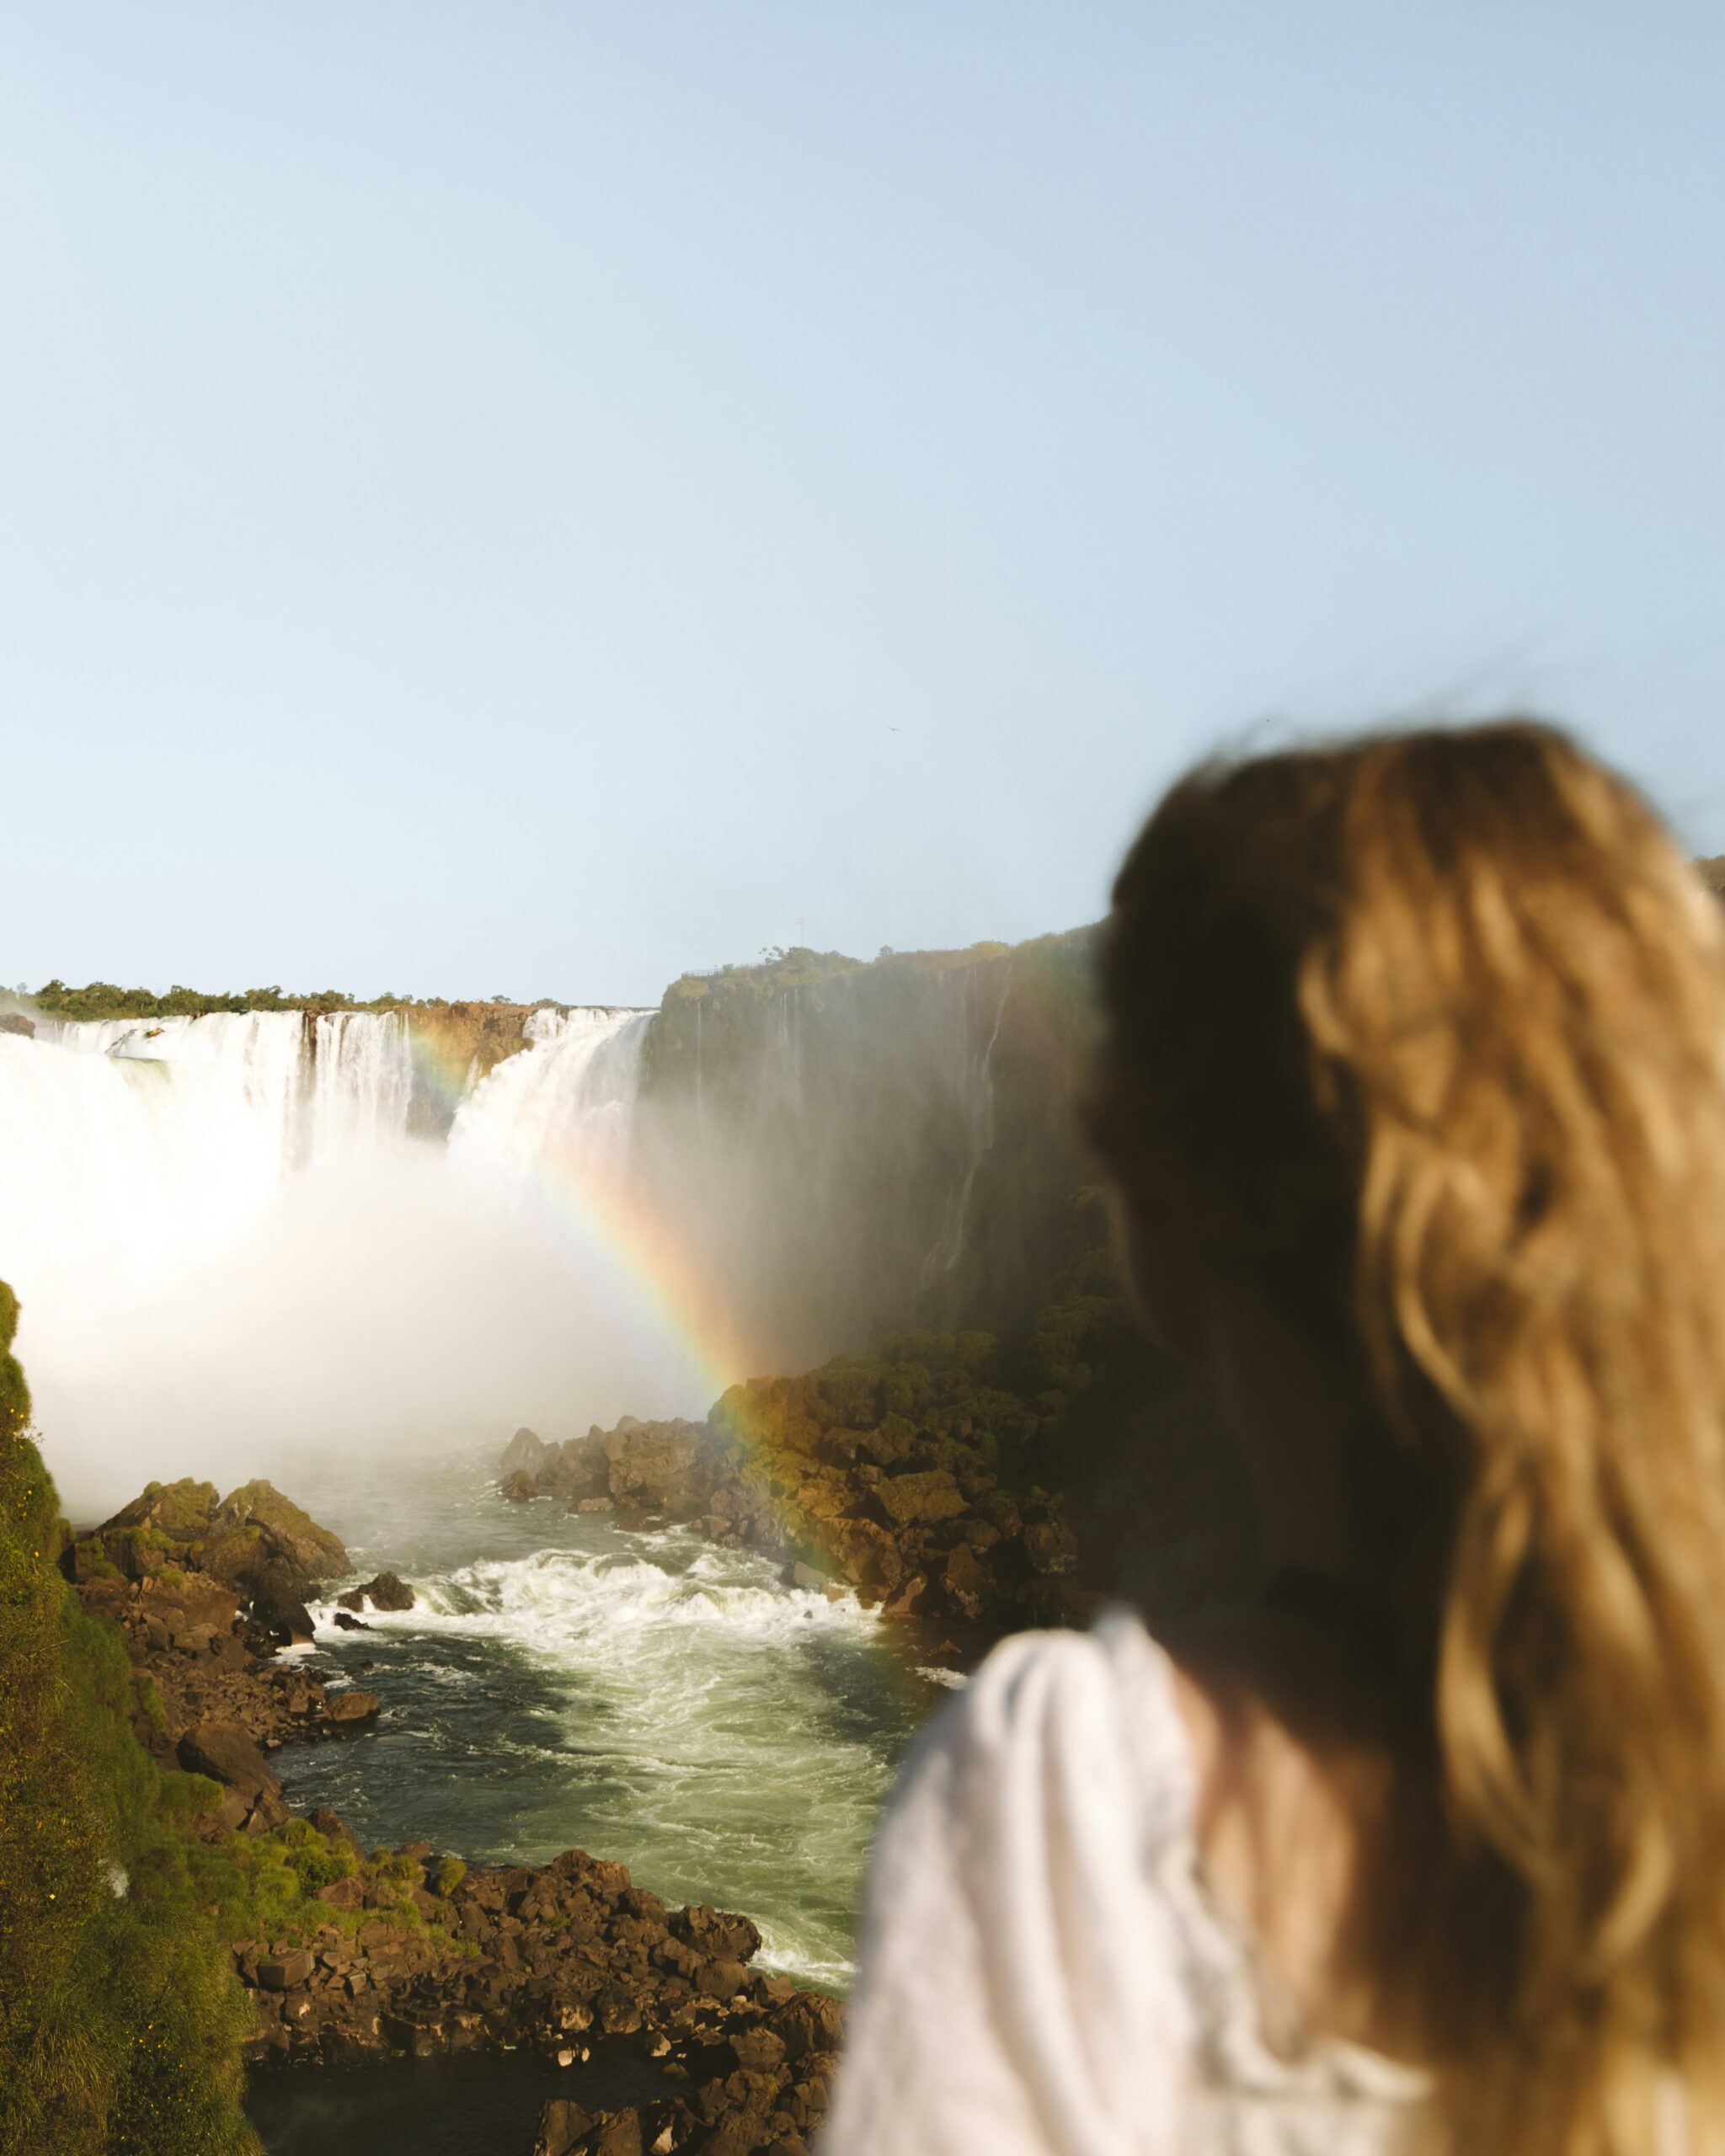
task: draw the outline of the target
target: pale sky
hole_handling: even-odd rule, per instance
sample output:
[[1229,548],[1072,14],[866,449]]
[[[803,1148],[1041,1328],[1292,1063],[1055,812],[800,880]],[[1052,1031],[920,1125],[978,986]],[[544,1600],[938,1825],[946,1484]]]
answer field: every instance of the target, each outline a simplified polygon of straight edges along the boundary
[[1571,721],[1644,782],[1698,849],[1725,851],[1725,22],[1718,1],[1291,0],[60,0],[6,11],[0,55],[0,977],[649,1001],[674,974],[797,940],[857,952],[1021,937],[1095,916],[1117,855],[1161,782],[1206,744],[1421,710],[1531,703]]

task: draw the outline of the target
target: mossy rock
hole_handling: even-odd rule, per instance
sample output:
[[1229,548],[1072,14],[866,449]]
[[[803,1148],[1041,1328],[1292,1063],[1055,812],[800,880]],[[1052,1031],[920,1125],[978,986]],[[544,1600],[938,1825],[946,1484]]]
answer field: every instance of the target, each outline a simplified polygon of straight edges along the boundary
[[242,1485],[221,1502],[213,1524],[213,1536],[219,1537],[248,1526],[269,1529],[312,1581],[339,1577],[351,1569],[346,1549],[339,1538],[314,1522],[304,1510],[260,1478]]
[[140,1495],[102,1525],[101,1534],[132,1528],[147,1528],[163,1538],[187,1544],[196,1541],[207,1533],[217,1508],[219,1494],[215,1485],[188,1477],[167,1484],[152,1481]]

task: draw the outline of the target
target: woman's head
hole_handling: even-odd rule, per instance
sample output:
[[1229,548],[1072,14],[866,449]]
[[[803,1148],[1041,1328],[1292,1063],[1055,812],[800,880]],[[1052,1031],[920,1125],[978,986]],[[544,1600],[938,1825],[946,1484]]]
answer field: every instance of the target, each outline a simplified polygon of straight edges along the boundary
[[1101,965],[1107,1033],[1092,1101],[1092,1129],[1115,1177],[1155,1317],[1178,1335],[1210,1281],[1242,1282],[1341,1372],[1370,1431],[1359,1471],[1392,1497],[1366,1526],[1405,1569],[1434,1742],[1469,1917],[1454,1940],[1450,2038],[1471,2058],[1482,2146],[1502,2146],[1513,2113],[1525,2148],[1616,2149],[1635,2140],[1566,2128],[1559,2080],[1589,2121],[1642,2116],[1648,2061],[1668,2056],[1697,2074],[1725,2006],[1725,917],[1639,796],[1551,728],[1519,722],[1391,736],[1199,769],[1154,814],[1119,874]]

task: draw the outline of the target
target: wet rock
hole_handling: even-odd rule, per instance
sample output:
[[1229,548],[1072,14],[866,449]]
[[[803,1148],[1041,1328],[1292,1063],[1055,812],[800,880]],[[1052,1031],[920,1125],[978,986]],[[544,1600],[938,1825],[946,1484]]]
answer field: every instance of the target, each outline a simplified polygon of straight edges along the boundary
[[895,1540],[884,1526],[873,1519],[852,1519],[841,1522],[836,1536],[838,1553],[843,1560],[851,1577],[858,1585],[890,1591],[904,1579],[909,1568]]
[[187,1771],[204,1774],[243,1796],[254,1798],[266,1792],[279,1796],[281,1785],[248,1731],[239,1722],[211,1720],[198,1724],[181,1736],[177,1748],[179,1763]]
[[766,2026],[758,2026],[738,2031],[730,2039],[731,2049],[740,2068],[756,2073],[768,2073],[783,2063],[788,2055],[784,2039]]
[[384,1572],[358,1588],[344,1593],[336,1598],[339,1608],[355,1613],[367,1606],[382,1612],[404,1612],[415,1607],[415,1590],[392,1572]]
[[1025,1527],[1023,1535],[1023,1545],[1033,1571],[1039,1576],[1055,1576],[1070,1573],[1076,1567],[1078,1552],[1076,1537],[1065,1522],[1054,1519]]
[[899,1617],[914,1615],[921,1609],[927,1593],[929,1583],[926,1576],[919,1572],[905,1579],[885,1598],[882,1606],[889,1615]]
[[356,1689],[344,1689],[328,1693],[324,1706],[324,1714],[329,1722],[339,1726],[350,1726],[376,1716],[380,1710],[381,1703],[377,1694]]
[[948,1555],[943,1570],[942,1579],[947,1602],[955,1612],[973,1620],[980,1618],[997,1592],[994,1577],[968,1540],[957,1545]]
[[609,1490],[610,1464],[605,1451],[603,1436],[590,1433],[548,1449],[534,1477],[539,1493],[559,1498],[572,1507],[585,1499],[606,1496]]
[[542,2111],[532,2156],[572,2156],[580,2147],[595,2122],[593,2116],[573,2100],[561,2098],[549,2100]]
[[0,1012],[0,1032],[27,1038],[34,1038],[35,1028],[34,1022],[22,1013],[11,1011]]
[[345,1609],[338,1609],[334,1617],[334,1625],[337,1629],[347,1631],[366,1632],[371,1629],[358,1618],[351,1614]]
[[499,1485],[499,1493],[510,1502],[527,1502],[539,1495],[534,1477],[524,1469],[518,1469],[507,1475]]
[[943,1470],[908,1473],[888,1478],[877,1486],[873,1497],[889,1526],[901,1529],[915,1524],[932,1524],[964,1513],[967,1503],[952,1474]]
[[[338,1577],[350,1569],[346,1550],[338,1537],[313,1521],[307,1513],[262,1479],[242,1485],[221,1502],[211,1528],[216,1538],[250,1529],[268,1533],[274,1547],[299,1567],[312,1582]],[[222,1577],[219,1566],[206,1562],[206,1567]]]
[[499,1472],[506,1476],[518,1470],[536,1473],[544,1460],[550,1448],[530,1428],[523,1427],[517,1429],[504,1452],[499,1463]]
[[722,1912],[706,1905],[692,1905],[674,1913],[669,1921],[671,1933],[703,1955],[738,1961],[747,1961],[757,1952],[761,1943],[760,1931],[748,1917]]
[[303,1598],[311,1584],[296,1568],[270,1561],[260,1571],[250,1602],[251,1620],[276,1644],[306,1644],[315,1636],[315,1624]]
[[811,2052],[836,2050],[842,2026],[842,2006],[838,2000],[818,1994],[801,1993],[772,2015],[769,2025],[785,2044],[788,2057],[793,2062]]
[[682,1517],[703,1509],[713,1481],[713,1464],[697,1425],[675,1422],[640,1426],[626,1417],[604,1442],[604,1454],[609,1463],[610,1493],[620,1508],[639,1513],[664,1513]]
[[311,1980],[314,1965],[311,1953],[304,1950],[295,1950],[279,1957],[261,1961],[256,1966],[255,1976],[257,1985],[264,1990],[281,1993],[307,1985]]

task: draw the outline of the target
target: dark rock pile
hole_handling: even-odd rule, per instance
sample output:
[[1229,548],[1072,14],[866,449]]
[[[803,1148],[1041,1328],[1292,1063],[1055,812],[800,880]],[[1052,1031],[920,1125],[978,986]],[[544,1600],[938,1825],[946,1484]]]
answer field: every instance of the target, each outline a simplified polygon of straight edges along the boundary
[[586,2059],[600,2042],[627,2042],[685,2089],[645,2112],[591,2116],[561,2099],[547,2106],[541,2144],[558,2152],[622,2148],[798,2152],[823,2111],[840,2016],[836,2003],[751,1969],[760,1936],[749,1919],[700,1906],[671,1910],[655,1895],[633,1886],[627,1867],[570,1850],[543,1867],[467,1867],[418,1843],[366,1860],[334,1813],[312,1817],[344,1870],[316,1893],[325,1919],[286,1938],[236,1945],[234,1966],[255,1999],[258,2021],[248,2053],[254,2064],[349,2064],[393,2056],[421,2057],[497,2047],[533,2047],[565,2067]]
[[985,1636],[1026,1625],[1082,1621],[1091,1603],[1074,1578],[1079,1549],[1059,1497],[1009,1474],[1026,1412],[1018,1401],[979,1381],[974,1365],[993,1343],[981,1340],[967,1366],[964,1343],[912,1337],[896,1358],[839,1361],[800,1378],[753,1381],[728,1392],[706,1422],[621,1421],[615,1428],[548,1446],[530,1432],[519,1432],[501,1460],[500,1492],[511,1500],[551,1499],[574,1512],[615,1512],[626,1524],[686,1521],[720,1545],[752,1547],[783,1561],[794,1583],[814,1588],[836,1579],[895,1615],[921,1615],[977,1628]]
[[570,2100],[553,2100],[544,2107],[532,2156],[804,2156],[827,2110],[842,2017],[837,2001],[804,1993],[762,2009],[751,2020],[738,2020],[718,2040],[685,2047],[676,2063],[688,2079],[688,2091],[647,2106],[590,2114]]
[[383,1612],[401,1612],[412,1609],[415,1604],[414,1590],[392,1572],[384,1572],[358,1588],[339,1595],[336,1598],[339,1609],[355,1614],[368,1607]]
[[[117,1622],[142,1678],[134,1726],[154,1756],[184,1764],[188,1734],[205,1726],[233,1727],[255,1748],[331,1735],[362,1725],[380,1710],[377,1695],[357,1689],[331,1687],[316,1670],[275,1659],[279,1646],[312,1637],[306,1600],[318,1583],[350,1570],[342,1543],[265,1482],[252,1482],[222,1500],[213,1485],[189,1481],[153,1485],[111,1519],[69,1544],[61,1562],[88,1610]],[[260,1806],[254,1784],[204,1764],[195,1769],[224,1784],[222,1823],[259,1829],[286,1816],[277,1791]],[[383,1575],[362,1593],[382,1588],[412,1594],[393,1575]],[[247,1800],[243,1818],[231,1818],[236,1796]]]
[[[253,2067],[333,2065],[501,2047],[531,2047],[566,2067],[588,2058],[595,2045],[627,2044],[655,2063],[670,2095],[645,2110],[593,2115],[562,2099],[547,2107],[541,2143],[560,2156],[619,2149],[798,2153],[822,2113],[838,2025],[837,2004],[751,1967],[761,1939],[750,1919],[701,1906],[675,1910],[633,1883],[627,1868],[571,1850],[546,1866],[470,1866],[422,1843],[367,1853],[334,1812],[294,1816],[268,1754],[283,1743],[366,1726],[379,1711],[375,1694],[333,1687],[297,1660],[278,1660],[283,1609],[350,1568],[341,1544],[264,1483],[220,1499],[211,1484],[154,1485],[104,1525],[69,1543],[61,1563],[88,1609],[117,1622],[137,1668],[137,1731],[159,1760],[212,1782],[220,1796],[194,1825],[216,1851],[245,1851],[241,1874],[274,1882],[241,1906],[272,1911],[270,1935],[237,1939],[232,1962],[256,2009],[247,2056]],[[338,1598],[350,1612],[413,1607],[413,1588],[387,1572]]]

